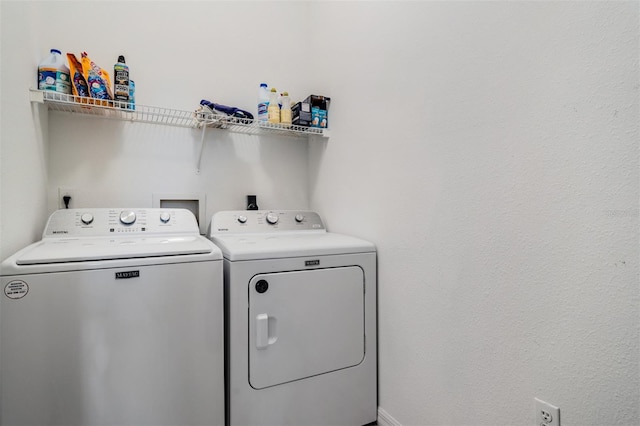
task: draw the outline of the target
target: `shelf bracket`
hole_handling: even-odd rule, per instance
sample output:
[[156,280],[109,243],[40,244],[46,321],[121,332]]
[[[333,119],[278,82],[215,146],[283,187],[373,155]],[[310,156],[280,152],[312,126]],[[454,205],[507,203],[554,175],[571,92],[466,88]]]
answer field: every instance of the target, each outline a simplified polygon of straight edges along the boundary
[[44,92],[42,91],[30,90],[30,102],[34,102],[42,104],[44,103]]
[[196,174],[198,176],[201,172],[201,164],[203,152],[204,151],[205,139],[206,129],[207,127],[205,123],[202,124],[202,129],[201,142],[200,151],[197,163]]

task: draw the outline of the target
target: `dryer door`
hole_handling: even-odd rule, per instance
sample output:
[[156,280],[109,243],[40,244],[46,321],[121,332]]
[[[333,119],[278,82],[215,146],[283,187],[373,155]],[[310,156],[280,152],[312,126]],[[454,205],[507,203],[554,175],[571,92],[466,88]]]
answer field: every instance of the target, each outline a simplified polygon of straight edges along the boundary
[[249,283],[249,382],[253,388],[260,389],[357,365],[364,359],[365,344],[364,315],[364,274],[359,266],[263,274],[255,275]]

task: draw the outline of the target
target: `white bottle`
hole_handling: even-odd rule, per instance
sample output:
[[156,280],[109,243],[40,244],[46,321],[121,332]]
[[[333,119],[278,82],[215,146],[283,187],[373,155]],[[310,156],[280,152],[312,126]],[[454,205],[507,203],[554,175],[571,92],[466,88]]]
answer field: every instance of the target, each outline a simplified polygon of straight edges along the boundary
[[267,84],[261,82],[258,95],[257,116],[258,121],[266,122],[268,120],[268,116],[269,96],[267,89]]
[[275,88],[271,88],[270,97],[268,109],[268,122],[273,124],[280,123],[280,108],[278,102],[278,94]]
[[60,51],[56,49],[50,49],[50,55],[41,61],[38,67],[38,90],[45,90],[54,91],[70,95],[71,91],[70,70],[66,65]]
[[290,127],[292,123],[292,115],[290,98],[288,92],[284,91],[282,95],[282,106],[280,112],[280,120],[284,127]]

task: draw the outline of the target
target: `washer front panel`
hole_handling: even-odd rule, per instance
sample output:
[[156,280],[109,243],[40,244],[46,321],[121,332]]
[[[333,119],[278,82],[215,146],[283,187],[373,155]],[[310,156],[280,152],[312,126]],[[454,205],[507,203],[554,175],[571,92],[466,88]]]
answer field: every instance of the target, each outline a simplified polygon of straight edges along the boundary
[[[172,256],[159,259],[182,259],[182,263],[141,265],[122,260],[102,261],[100,269],[64,271],[0,277],[0,284],[4,290],[0,302],[2,391],[1,396],[0,425],[224,425],[224,396],[223,305],[222,260],[188,262],[189,256]],[[42,268],[55,265],[37,265]]]

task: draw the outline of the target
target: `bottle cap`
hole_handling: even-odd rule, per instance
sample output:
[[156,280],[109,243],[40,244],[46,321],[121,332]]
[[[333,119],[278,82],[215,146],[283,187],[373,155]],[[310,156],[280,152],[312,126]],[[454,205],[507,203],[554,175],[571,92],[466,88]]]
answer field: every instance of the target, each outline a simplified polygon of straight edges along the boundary
[[260,87],[265,87],[266,89],[267,85],[266,83],[262,83],[261,82]]
[[52,49],[51,48],[50,53],[54,53],[61,54],[61,51],[57,49]]
[[119,55],[118,60],[117,62],[121,63],[125,63],[125,57],[123,55]]
[[283,96],[289,96],[288,92],[286,90],[284,93],[283,91]]
[[271,92],[275,92],[273,93],[277,92],[276,88],[272,88],[271,91]]

